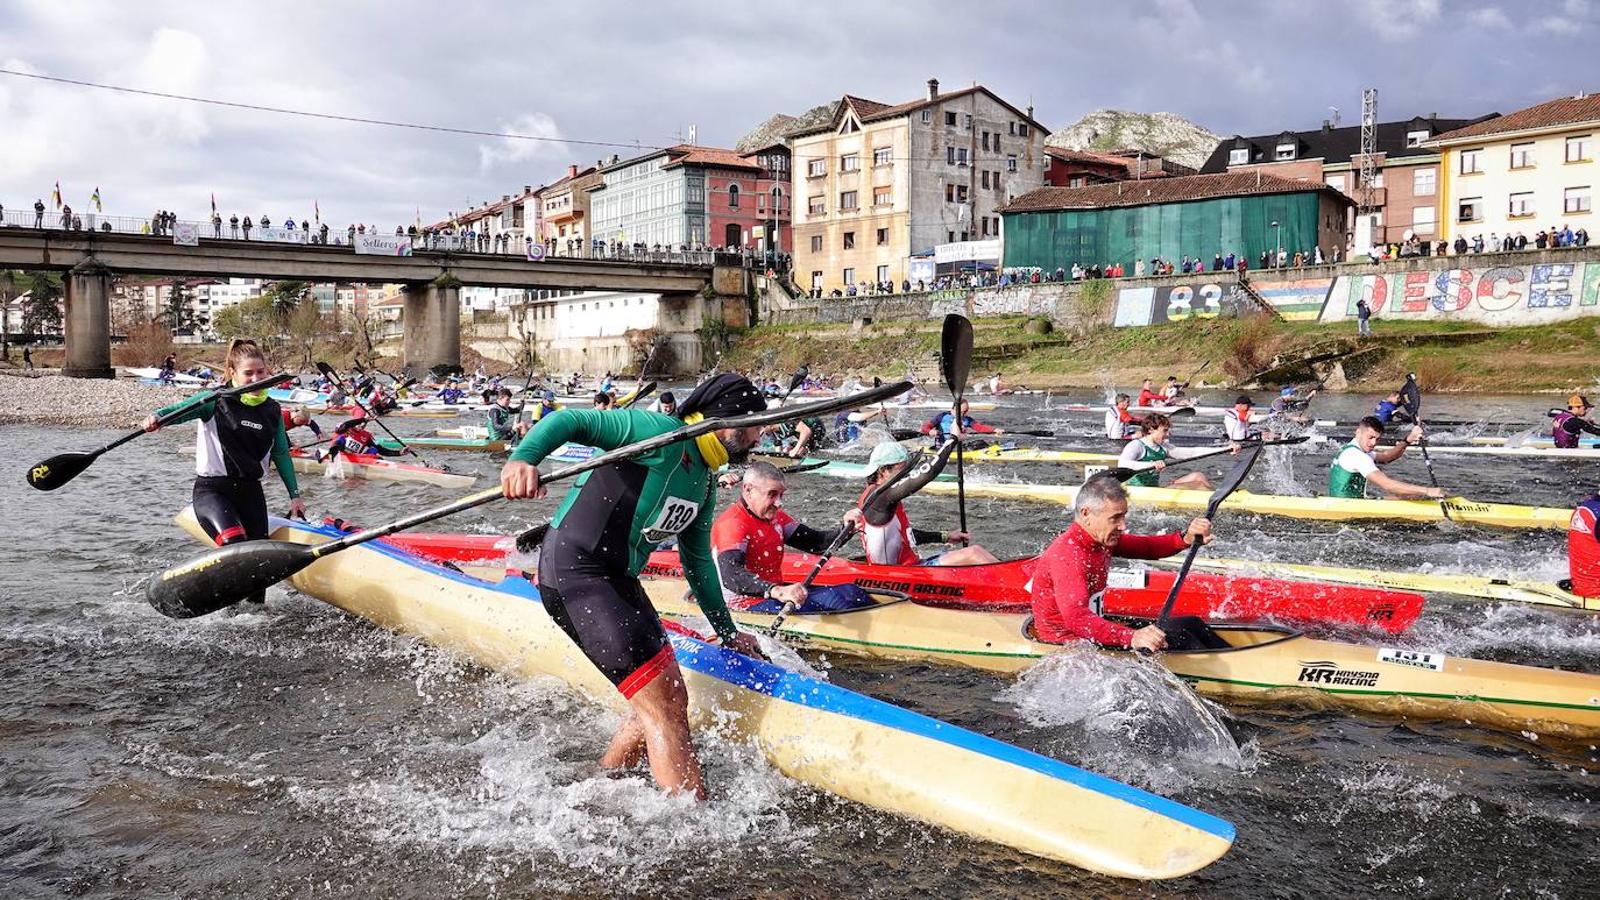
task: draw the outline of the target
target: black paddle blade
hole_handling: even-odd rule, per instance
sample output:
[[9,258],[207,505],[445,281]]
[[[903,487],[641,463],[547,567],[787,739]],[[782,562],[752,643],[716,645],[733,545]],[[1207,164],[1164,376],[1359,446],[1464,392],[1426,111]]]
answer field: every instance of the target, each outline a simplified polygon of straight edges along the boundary
[[241,543],[218,549],[156,575],[147,586],[147,599],[156,610],[169,617],[182,619],[205,615],[232,605],[289,577],[307,567],[317,558],[312,547],[291,542],[260,540]]
[[1408,374],[1405,384],[1400,390],[1402,402],[1402,406],[1413,421],[1417,419],[1420,413],[1421,398],[1420,389],[1413,374]]
[[320,373],[326,377],[333,378],[337,380],[331,366],[324,361],[316,361],[315,366]]
[[973,343],[973,330],[970,320],[960,314],[950,314],[944,319],[941,336],[941,372],[945,383],[954,396],[959,397],[964,393],[967,383]]
[[1262,446],[1257,444],[1241,451],[1239,459],[1214,491],[1208,502],[1206,514],[1207,518],[1213,518],[1223,501],[1242,484],[1262,451]]
[[1196,409],[1190,405],[1161,410],[1162,413],[1170,418],[1188,417],[1196,415]]
[[34,465],[28,470],[27,479],[30,486],[41,491],[52,491],[68,483],[89,467],[99,455],[98,453],[78,453],[74,452],[57,455]]
[[523,553],[531,553],[539,547],[548,534],[550,527],[550,523],[543,523],[532,527],[516,535],[515,540],[516,549]]
[[787,392],[791,394],[801,386],[809,375],[809,367],[803,364],[794,374],[788,387]]

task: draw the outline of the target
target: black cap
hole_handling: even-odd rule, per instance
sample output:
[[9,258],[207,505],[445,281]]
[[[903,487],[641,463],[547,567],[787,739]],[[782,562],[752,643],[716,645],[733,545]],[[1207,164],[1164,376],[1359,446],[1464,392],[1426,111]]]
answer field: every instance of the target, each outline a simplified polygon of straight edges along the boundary
[[677,408],[676,415],[680,418],[685,418],[695,413],[701,413],[707,418],[713,418],[762,412],[767,408],[766,401],[759,390],[747,378],[731,373],[721,373],[699,384]]

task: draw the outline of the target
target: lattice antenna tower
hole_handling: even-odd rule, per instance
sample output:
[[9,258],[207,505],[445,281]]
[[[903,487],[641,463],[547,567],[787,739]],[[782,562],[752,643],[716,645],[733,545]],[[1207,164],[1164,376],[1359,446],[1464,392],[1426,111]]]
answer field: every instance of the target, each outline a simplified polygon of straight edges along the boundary
[[1360,132],[1361,162],[1359,172],[1359,194],[1358,198],[1359,214],[1364,216],[1369,215],[1374,211],[1374,183],[1377,175],[1376,152],[1376,124],[1377,88],[1368,88],[1363,90]]

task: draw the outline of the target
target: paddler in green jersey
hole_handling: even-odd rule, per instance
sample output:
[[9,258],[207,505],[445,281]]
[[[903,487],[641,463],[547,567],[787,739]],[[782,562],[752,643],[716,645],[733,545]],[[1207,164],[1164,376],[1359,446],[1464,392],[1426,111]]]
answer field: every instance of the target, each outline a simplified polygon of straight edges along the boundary
[[[553,620],[630,702],[631,712],[600,761],[602,766],[620,770],[647,758],[657,784],[670,792],[689,792],[703,799],[703,781],[690,738],[685,686],[665,631],[637,576],[659,544],[676,537],[686,580],[720,641],[736,651],[759,656],[759,644],[752,635],[739,632],[727,608],[709,539],[717,513],[715,472],[730,462],[741,462],[760,436],[760,427],[720,430],[590,471],[579,477],[558,510],[541,547],[537,587]],[[500,473],[507,499],[544,496],[537,464],[568,441],[609,450],[675,430],[689,422],[765,411],[767,402],[744,377],[723,373],[701,384],[679,405],[677,418],[643,410],[561,410],[547,416],[523,440]]]
[[[1170,461],[1177,461],[1214,452],[1219,448],[1205,446],[1189,447],[1176,447],[1170,444],[1171,419],[1164,414],[1149,413],[1142,419],[1137,437],[1129,440],[1119,457],[1118,466],[1144,470],[1128,479],[1127,484],[1133,486],[1158,487],[1160,473]],[[1211,490],[1210,481],[1203,472],[1190,472],[1172,481],[1167,487],[1177,489]],[[1237,455],[1240,448],[1238,444],[1230,442],[1231,451]]]
[[1331,497],[1360,499],[1366,497],[1366,487],[1369,482],[1394,499],[1442,499],[1445,495],[1442,489],[1408,483],[1384,474],[1378,467],[1399,459],[1410,445],[1422,437],[1421,426],[1413,426],[1408,436],[1391,447],[1378,450],[1377,445],[1384,432],[1384,424],[1374,416],[1367,416],[1358,423],[1351,442],[1341,447],[1332,461],[1329,473],[1328,492]]

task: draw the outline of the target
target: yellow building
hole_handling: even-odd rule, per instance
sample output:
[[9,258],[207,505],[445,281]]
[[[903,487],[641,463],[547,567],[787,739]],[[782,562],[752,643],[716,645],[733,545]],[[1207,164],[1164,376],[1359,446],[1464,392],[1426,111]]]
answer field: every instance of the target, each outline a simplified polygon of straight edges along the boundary
[[1042,185],[1048,160],[1042,148],[1049,131],[1033,119],[1031,108],[1021,111],[981,86],[940,94],[937,80],[930,80],[923,99],[893,106],[847,95],[838,104],[830,122],[788,135],[792,152],[794,271],[798,284],[824,294],[888,282],[898,290],[909,277],[909,258],[939,245],[970,241],[996,241],[1000,236],[1000,206]]
[[1591,230],[1593,190],[1600,182],[1600,165],[1596,161],[1596,140],[1600,135],[1600,95],[1579,95],[1551,101],[1441,134],[1425,145],[1439,148],[1442,156],[1439,218],[1442,239],[1526,235],[1531,243],[1536,232],[1566,227]]

